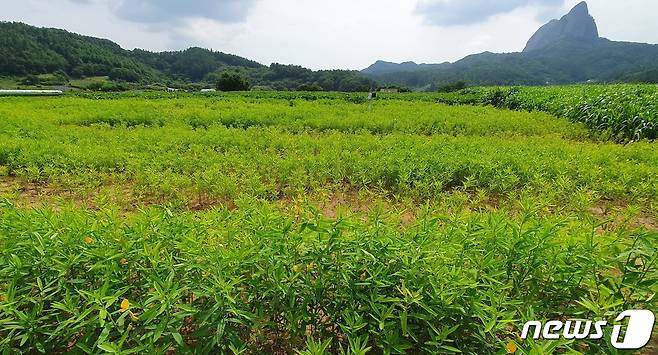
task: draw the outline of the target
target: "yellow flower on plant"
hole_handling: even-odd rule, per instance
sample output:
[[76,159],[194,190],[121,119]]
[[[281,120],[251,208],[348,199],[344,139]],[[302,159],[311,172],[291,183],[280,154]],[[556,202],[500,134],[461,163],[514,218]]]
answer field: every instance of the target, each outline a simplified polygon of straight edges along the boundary
[[128,260],[126,258],[122,258],[120,261],[120,264],[125,265],[129,264],[128,263]]
[[124,298],[121,303],[120,306],[119,312],[122,313],[127,312],[127,313],[133,321],[138,321],[139,319],[137,315],[136,315],[130,310],[131,306],[129,300]]
[[298,264],[297,264],[293,266],[292,269],[293,272],[297,273],[301,272],[301,266]]
[[317,266],[318,265],[314,262],[311,262],[311,263],[307,265],[307,271],[310,271],[314,270]]
[[505,348],[508,354],[513,354],[517,352],[518,348],[516,344],[512,341],[510,341],[506,344]]
[[91,245],[95,243],[94,239],[89,236],[88,236],[84,238],[84,242],[89,245]]
[[130,304],[129,300],[124,298],[121,303],[120,306],[120,310],[118,310],[122,313],[128,311],[130,308]]

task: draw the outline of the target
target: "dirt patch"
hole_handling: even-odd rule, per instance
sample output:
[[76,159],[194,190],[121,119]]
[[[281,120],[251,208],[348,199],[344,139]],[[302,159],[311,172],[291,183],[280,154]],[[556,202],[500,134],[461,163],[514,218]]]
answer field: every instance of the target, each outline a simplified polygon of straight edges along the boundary
[[397,225],[402,229],[416,224],[418,218],[417,214],[420,203],[409,201],[405,202],[388,200],[377,196],[366,193],[359,193],[358,191],[335,192],[325,199],[314,203],[322,213],[323,217],[330,219],[337,219],[343,214],[347,213],[358,217],[365,222],[373,212],[381,211],[394,221],[397,221]]
[[25,208],[37,208],[50,207],[57,211],[62,205],[72,203],[75,207],[95,210],[98,209],[98,200],[103,200],[118,204],[124,211],[136,210],[139,202],[134,192],[134,185],[130,183],[113,185],[109,184],[104,185],[91,189],[80,190],[78,191],[61,187],[55,187],[46,182],[40,183],[29,182],[17,177],[2,177],[0,180],[0,196],[8,196],[15,202],[17,206]]
[[319,209],[322,210],[323,216],[327,218],[334,219],[338,217],[341,209],[345,209],[355,213],[366,214],[369,212],[371,207],[375,202],[365,196],[359,196],[359,193],[355,191],[349,191],[345,192],[332,193],[327,200],[319,202]]
[[24,207],[31,207],[38,208],[44,206],[44,200],[48,198],[61,197],[65,199],[72,199],[72,194],[66,191],[62,191],[58,192],[51,188],[46,184],[39,184],[27,182],[15,177],[2,177],[0,180],[0,195],[16,197],[19,206]]
[[607,213],[604,208],[597,206],[595,206],[590,208],[586,211],[588,212],[594,217],[601,220],[602,219],[606,219]]
[[628,208],[632,203],[628,201],[623,199],[610,199],[604,198],[596,203],[591,207],[587,211],[593,216],[598,219],[605,219],[617,214],[622,211]]
[[406,227],[415,224],[418,218],[417,214],[422,204],[414,201],[400,201],[365,190],[350,190],[329,191],[319,194],[315,194],[292,196],[284,196],[276,201],[277,208],[290,213],[298,218],[311,218],[315,212],[325,219],[337,220],[343,217],[347,217],[365,222],[375,215],[383,215],[387,221],[392,221],[401,227]]
[[644,216],[646,217],[639,217],[637,220],[637,224],[642,227],[646,228],[646,229],[651,231],[658,232],[658,221],[654,218],[648,217]]
[[401,217],[400,222],[404,225],[411,225],[416,223],[417,219],[416,215],[413,213],[409,211],[408,211],[404,213],[403,213]]
[[189,210],[194,211],[204,211],[209,210],[213,208],[220,207],[224,207],[230,210],[234,210],[238,208],[237,207],[235,200],[229,197],[215,198],[207,194],[201,194],[196,197],[188,202],[186,206]]
[[610,230],[622,227],[626,227],[633,230],[643,228],[654,232],[658,231],[658,219],[638,211],[636,212],[626,213],[631,206],[630,202],[623,200],[603,200],[586,210],[588,213],[598,220],[602,221],[609,220],[609,224],[603,227],[604,230]]
[[9,177],[4,176],[0,177],[0,193],[4,194],[9,193],[18,188],[19,188],[18,183],[17,185],[16,180],[17,179]]
[[118,182],[106,181],[96,187],[85,187],[70,189],[45,183],[32,183],[18,177],[11,176],[0,177],[0,197],[7,197],[20,208],[41,208],[48,207],[58,211],[65,205],[72,204],[76,207],[93,210],[98,210],[100,205],[111,204],[116,206],[126,215],[137,211],[148,206],[173,204],[178,207],[197,212],[222,207],[234,210],[237,206],[233,198],[227,197],[217,197],[209,194],[190,191],[178,191],[177,195],[167,196],[153,195],[142,192],[134,181],[122,181]]

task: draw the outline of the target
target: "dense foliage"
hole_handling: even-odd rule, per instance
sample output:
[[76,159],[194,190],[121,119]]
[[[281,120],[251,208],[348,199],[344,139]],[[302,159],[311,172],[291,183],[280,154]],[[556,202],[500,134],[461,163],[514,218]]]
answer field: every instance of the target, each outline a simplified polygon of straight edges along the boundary
[[538,317],[554,319],[570,314],[604,319],[609,312],[630,307],[648,306],[645,300],[655,289],[639,285],[655,284],[655,237],[644,233],[607,236],[593,243],[592,226],[585,218],[572,223],[559,218],[540,218],[533,209],[523,211],[526,223],[514,221],[503,213],[428,218],[406,232],[399,232],[385,216],[373,215],[366,225],[352,218],[330,222],[315,218],[310,212],[297,218],[248,204],[233,212],[224,209],[201,213],[172,213],[165,209],[151,209],[126,222],[109,208],[97,212],[65,211],[58,214],[47,211],[22,211],[4,201],[0,206],[0,234],[15,236],[3,239],[1,280],[6,281],[0,312],[0,348],[51,353],[69,349],[91,353],[163,353],[172,349],[197,353],[238,353],[247,349],[281,353],[325,343],[327,350],[349,349],[352,354],[368,351],[394,353],[454,353],[459,352],[496,353],[509,342],[519,342],[520,347],[548,353],[560,348],[592,352],[607,352],[604,341],[520,343],[518,324]]
[[516,110],[541,111],[582,123],[592,130],[617,141],[624,141],[646,139],[655,140],[658,136],[658,85],[616,85],[612,86],[596,85],[583,85],[581,86],[534,87],[517,87],[509,88],[497,87],[471,88],[454,93],[438,95],[438,101],[450,104],[483,104]]
[[248,91],[250,87],[250,84],[246,78],[240,74],[235,72],[223,72],[218,80],[216,84],[218,90],[223,91]]
[[647,308],[656,311],[658,190],[658,152],[653,143],[637,142],[624,145],[592,140],[584,126],[537,112],[517,112],[477,106],[450,106],[436,103],[437,94],[379,95],[378,101],[366,102],[364,94],[265,92],[197,94],[128,92],[120,94],[83,93],[78,96],[0,99],[0,266],[0,349],[5,352],[46,353],[76,352],[87,353],[324,353],[500,353],[517,347],[520,353],[611,352],[609,340],[520,341],[519,334],[525,320],[569,317],[612,320],[622,309]]
[[59,70],[76,77],[86,76],[109,75],[115,70],[119,69],[134,75],[142,80],[154,80],[158,78],[157,71],[131,58],[116,44],[110,41],[73,34],[63,30],[53,29],[41,29],[18,23],[0,22],[0,74],[11,75],[19,75],[53,73]]
[[375,85],[373,81],[361,76],[356,72],[340,70],[313,71],[298,66],[273,64],[268,67],[253,61],[233,55],[200,48],[191,48],[182,51],[155,53],[138,49],[130,51],[124,50],[111,41],[78,35],[63,30],[39,28],[19,23],[0,22],[0,75],[15,76],[32,76],[62,72],[73,78],[100,77],[107,77],[114,82],[107,85],[105,89],[111,89],[121,82],[162,85],[161,86],[183,87],[190,83],[200,83],[214,86],[224,71],[240,72],[250,80],[253,85],[264,86],[278,90],[294,90],[302,85],[317,86],[327,91],[366,91]]
[[129,55],[139,61],[146,64],[171,77],[187,80],[196,81],[202,81],[209,74],[223,68],[237,68],[254,69],[263,68],[264,66],[256,62],[237,56],[220,52],[213,51],[195,47],[182,51],[155,53],[138,49],[132,51]]

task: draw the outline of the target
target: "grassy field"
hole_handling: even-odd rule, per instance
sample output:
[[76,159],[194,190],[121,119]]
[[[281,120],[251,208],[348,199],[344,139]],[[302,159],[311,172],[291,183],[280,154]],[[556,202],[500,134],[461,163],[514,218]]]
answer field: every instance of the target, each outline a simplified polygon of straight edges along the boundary
[[620,311],[633,308],[657,310],[658,152],[651,141],[617,144],[587,124],[538,112],[525,112],[482,106],[450,106],[439,102],[446,97],[431,94],[387,95],[369,104],[362,94],[256,93],[202,95],[145,93],[105,94],[85,93],[57,98],[0,98],[0,350],[12,352],[149,353],[424,353],[521,353],[612,353],[608,331],[604,340],[525,341],[518,338],[525,321],[572,318],[613,320]]
[[15,89],[18,85],[17,80],[14,78],[0,76],[0,89]]

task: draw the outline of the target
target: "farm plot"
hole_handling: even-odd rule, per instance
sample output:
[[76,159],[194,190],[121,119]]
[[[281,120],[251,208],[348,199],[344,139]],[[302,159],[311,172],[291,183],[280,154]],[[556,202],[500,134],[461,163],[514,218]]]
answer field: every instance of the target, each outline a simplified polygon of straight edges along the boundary
[[354,95],[286,93],[224,95],[144,94],[0,99],[0,348],[6,352],[159,353],[434,353],[567,352],[597,353],[611,351],[609,328],[604,339],[537,341],[519,339],[525,321],[573,318],[611,320],[624,309],[656,307],[658,212],[658,152],[650,141],[623,145],[605,141],[583,125],[538,112],[518,112],[478,106],[451,106],[435,103],[435,95],[388,97],[369,105]]
[[537,111],[545,112],[577,122],[582,123],[601,136],[620,142],[636,141],[646,139],[654,140],[658,138],[658,86],[647,84],[632,85],[628,84],[618,85],[585,85],[538,87],[500,87],[472,88],[453,93],[438,94],[437,101],[452,104],[481,104],[516,110]]

